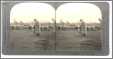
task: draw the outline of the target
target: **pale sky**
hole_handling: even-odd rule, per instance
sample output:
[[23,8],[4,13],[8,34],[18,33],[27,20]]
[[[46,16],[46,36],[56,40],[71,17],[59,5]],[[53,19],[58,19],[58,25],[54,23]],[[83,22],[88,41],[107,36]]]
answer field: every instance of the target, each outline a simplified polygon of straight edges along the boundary
[[99,23],[98,19],[100,18],[101,20],[102,17],[100,9],[95,5],[88,3],[68,3],[61,5],[57,10],[57,20],[58,18],[57,22],[59,22],[61,20],[65,22],[66,21],[71,22],[69,23],[74,22],[79,22],[80,19],[82,19],[87,23],[89,23],[94,22]]
[[[65,4],[64,4],[58,7],[58,9],[56,11],[56,21],[59,22],[62,20],[62,21],[67,22],[67,21],[71,23],[74,22],[79,22],[80,19],[82,19],[87,23],[92,23],[90,22],[96,23],[94,22],[99,23],[98,19],[100,18],[101,19],[102,17],[100,9],[95,5],[87,3],[67,3]],[[10,20],[11,18],[11,22],[14,22],[14,20],[19,21],[28,22],[32,22],[34,18],[35,19],[36,19],[40,22],[53,22],[51,21],[55,16],[55,11],[53,7],[48,4],[42,3],[21,3],[16,5],[12,8],[10,18],[11,16]]]
[[33,21],[33,19],[36,19],[40,22],[49,22],[52,18],[56,17],[54,16],[55,12],[54,8],[49,5],[50,4],[40,3],[21,3],[16,5],[12,8],[10,18],[11,16],[11,22],[15,21],[14,20],[18,21],[29,22]]

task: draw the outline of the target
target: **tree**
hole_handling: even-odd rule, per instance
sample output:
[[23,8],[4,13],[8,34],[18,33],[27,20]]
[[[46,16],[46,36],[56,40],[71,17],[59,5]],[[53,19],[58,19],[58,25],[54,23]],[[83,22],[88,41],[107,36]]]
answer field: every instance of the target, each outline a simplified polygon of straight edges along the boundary
[[98,20],[100,21],[100,28],[103,28],[103,20],[99,18]]
[[64,23],[61,19],[60,21],[61,28],[63,31],[64,27]]
[[15,19],[14,22],[14,29],[18,29],[18,23]]

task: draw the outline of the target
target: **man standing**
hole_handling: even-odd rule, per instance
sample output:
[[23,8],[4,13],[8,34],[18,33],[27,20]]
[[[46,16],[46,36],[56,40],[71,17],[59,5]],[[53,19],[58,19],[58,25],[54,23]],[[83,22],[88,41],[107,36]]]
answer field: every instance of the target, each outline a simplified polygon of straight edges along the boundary
[[81,18],[80,21],[80,32],[83,37],[86,37],[86,30],[87,32],[86,28],[86,24]]
[[35,33],[38,37],[39,35],[39,30],[40,30],[39,26],[39,22],[35,19],[34,20],[34,27],[33,25],[34,31],[34,35]]

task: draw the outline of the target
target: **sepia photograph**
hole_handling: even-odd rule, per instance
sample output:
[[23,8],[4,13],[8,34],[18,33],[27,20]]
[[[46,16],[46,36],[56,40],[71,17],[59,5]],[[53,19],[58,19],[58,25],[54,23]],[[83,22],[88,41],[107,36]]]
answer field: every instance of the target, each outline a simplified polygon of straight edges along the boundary
[[108,47],[109,42],[108,35],[105,33],[108,33],[107,27],[108,29],[109,27],[108,23],[109,19],[109,3],[105,2],[62,2],[56,1],[58,2],[39,2],[35,1],[31,2],[25,2],[14,2],[6,3],[8,2],[3,2],[3,15],[3,19],[6,19],[3,21],[5,24],[3,29],[3,33],[5,33],[3,39],[2,47],[4,52],[3,53],[7,55],[31,55],[106,55],[110,52],[108,52],[109,46]]
[[70,49],[68,50],[75,49],[73,50],[81,48],[86,49],[101,49],[101,38],[100,34],[102,30],[102,26],[101,23],[102,19],[101,10],[96,6],[92,4],[88,3],[66,3],[58,7],[56,11],[52,6],[48,5],[50,4],[42,3],[21,3],[16,5],[11,9],[10,20],[10,36],[9,41],[10,39],[9,47],[13,49],[25,49],[27,48],[39,50],[57,50],[61,49],[65,50]]

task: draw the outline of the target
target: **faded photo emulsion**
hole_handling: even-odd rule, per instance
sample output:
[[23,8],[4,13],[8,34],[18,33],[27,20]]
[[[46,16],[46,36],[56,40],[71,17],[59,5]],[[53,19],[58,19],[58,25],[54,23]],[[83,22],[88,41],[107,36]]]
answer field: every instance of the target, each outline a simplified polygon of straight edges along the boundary
[[[103,7],[97,6],[100,4],[104,2],[101,2],[97,3],[78,2],[24,2],[20,2],[15,4],[10,8],[10,18],[7,20],[11,20],[9,21],[8,30],[8,40],[6,45],[7,47],[6,49],[10,50],[10,52],[15,52],[12,54],[39,54],[52,55],[50,54],[57,55],[55,54],[60,55],[97,55],[98,52],[103,50],[103,41],[105,41],[102,37],[104,36],[103,33],[105,30],[106,26],[104,21],[109,19],[103,17],[105,16],[102,9],[102,8]],[[105,9],[107,8],[103,8],[104,10]],[[108,17],[107,14],[106,17]]]

